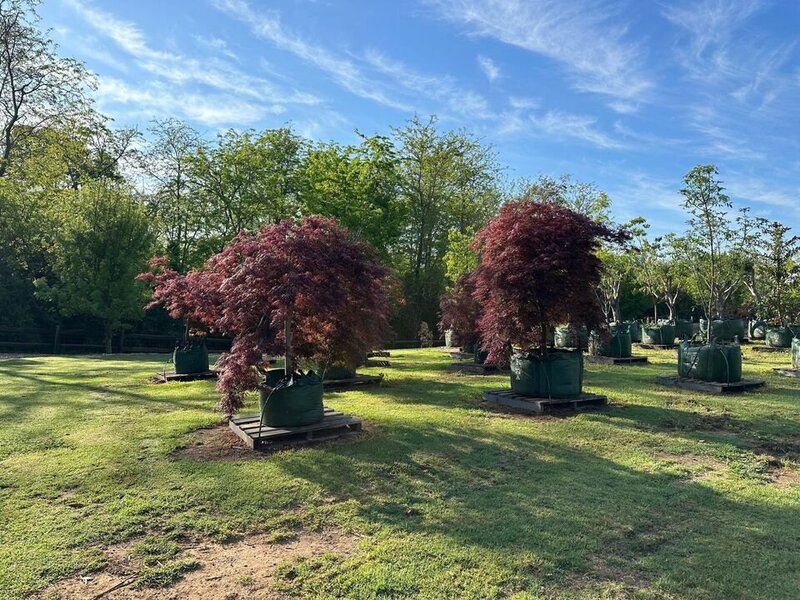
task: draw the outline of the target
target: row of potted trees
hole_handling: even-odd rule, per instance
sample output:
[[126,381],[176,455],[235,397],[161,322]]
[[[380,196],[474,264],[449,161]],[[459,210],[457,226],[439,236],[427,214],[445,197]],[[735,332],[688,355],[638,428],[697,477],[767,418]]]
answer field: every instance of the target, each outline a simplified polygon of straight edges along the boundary
[[[163,259],[153,260],[151,272],[139,276],[154,287],[152,306],[164,306],[174,318],[185,319],[194,329],[222,334],[233,338],[230,351],[222,354],[217,363],[221,410],[231,415],[243,406],[245,392],[259,389],[262,423],[271,426],[305,425],[323,419],[322,382],[326,371],[352,372],[367,353],[389,337],[391,279],[372,249],[328,218],[310,217],[264,227],[255,234],[243,233],[200,268],[182,275],[168,269]],[[565,397],[581,394],[583,378],[583,347],[590,344],[596,353],[623,357],[630,356],[631,343],[637,338],[672,344],[677,336],[674,324],[664,323],[641,327],[636,324],[606,325],[601,305],[587,290],[598,285],[603,269],[596,252],[602,242],[624,243],[628,235],[557,204],[524,200],[505,204],[496,218],[475,236],[474,248],[480,258],[476,271],[463,276],[442,302],[442,327],[457,331],[461,345],[474,348],[477,359],[511,368],[511,390],[531,397]],[[716,341],[710,327],[711,343],[699,345],[682,342],[679,348],[679,375],[688,377],[732,381],[741,376],[741,356],[737,345]],[[267,356],[284,355],[283,370],[270,369]],[[185,358],[202,362],[202,353],[191,346]]]

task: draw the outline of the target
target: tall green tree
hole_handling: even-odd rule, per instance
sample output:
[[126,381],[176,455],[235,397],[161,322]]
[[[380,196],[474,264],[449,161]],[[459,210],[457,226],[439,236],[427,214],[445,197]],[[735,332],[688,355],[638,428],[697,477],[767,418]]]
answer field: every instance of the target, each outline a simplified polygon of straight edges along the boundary
[[205,234],[203,206],[199,204],[199,195],[193,177],[192,167],[203,143],[198,132],[185,123],[172,118],[153,122],[149,130],[151,139],[142,158],[142,164],[145,172],[152,181],[152,188],[147,197],[148,210],[157,220],[160,240],[172,269],[184,274],[189,268],[199,265],[205,257],[198,254],[197,246]]
[[40,18],[37,12],[38,0],[0,0],[0,177],[5,175],[14,159],[14,153],[27,137],[42,129],[62,126],[71,120],[82,119],[91,114],[91,103],[85,93],[86,89],[94,86],[94,81],[80,62],[58,56],[56,45],[40,27]]
[[242,230],[254,231],[264,224],[273,223],[298,213],[303,181],[303,160],[306,144],[304,140],[287,128],[258,132],[251,131],[239,132],[232,130],[218,136],[216,144],[208,146],[201,145],[192,160],[190,171],[193,183],[197,189],[200,209],[204,218],[206,253],[210,254],[219,250]]
[[395,259],[403,283],[406,302],[401,315],[400,329],[408,335],[417,331],[421,322],[438,323],[437,313],[440,297],[445,289],[444,255],[448,248],[448,237],[451,230],[462,232],[479,229],[498,209],[501,199],[499,180],[500,170],[493,150],[464,132],[440,132],[433,117],[425,122],[415,117],[404,127],[394,131],[401,172],[401,193],[407,212],[407,219]]
[[611,214],[611,199],[593,183],[575,181],[570,174],[563,174],[557,178],[546,175],[540,175],[538,179],[532,182],[525,180],[517,182],[515,187],[520,189],[519,198],[534,201],[556,203],[589,217],[598,223],[608,224],[612,223]]
[[786,325],[800,314],[800,236],[791,235],[791,228],[775,221],[767,226],[766,233],[756,248],[757,258],[755,265],[758,281],[763,282],[762,289],[763,304],[767,315],[781,324]]
[[147,259],[151,256],[154,239],[148,215],[142,202],[134,198],[128,189],[114,182],[92,181],[66,196],[56,238],[54,269],[55,281],[38,280],[40,296],[54,302],[63,317],[82,315],[98,319],[103,325],[106,352],[110,354],[112,335],[125,324],[141,317],[146,295],[145,285],[135,280],[136,275],[146,269]]
[[336,143],[320,143],[309,149],[304,164],[305,185],[301,197],[301,211],[308,216],[315,214],[334,217],[352,232],[374,246],[386,263],[400,236],[405,218],[405,206],[400,195],[400,175],[399,162],[391,140],[383,136],[363,137],[359,145],[342,146]]
[[745,274],[744,255],[742,251],[742,239],[729,221],[729,212],[732,208],[731,202],[718,178],[718,169],[713,165],[698,165],[689,171],[684,178],[684,186],[680,191],[684,198],[683,206],[689,214],[689,230],[682,244],[682,248],[692,267],[688,272],[688,279],[698,297],[708,321],[707,338],[711,336],[711,320],[725,315],[726,307],[734,296],[740,291]]

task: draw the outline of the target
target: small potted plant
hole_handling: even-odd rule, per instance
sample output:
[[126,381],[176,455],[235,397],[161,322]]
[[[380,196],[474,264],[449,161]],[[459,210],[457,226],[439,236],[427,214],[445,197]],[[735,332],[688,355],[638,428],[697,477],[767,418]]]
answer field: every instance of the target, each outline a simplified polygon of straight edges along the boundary
[[440,300],[440,307],[441,315],[439,327],[453,332],[458,338],[465,353],[474,352],[474,360],[476,364],[483,364],[487,356],[486,352],[482,350],[478,325],[478,320],[480,316],[480,305],[474,296],[475,288],[475,280],[474,273],[466,273],[457,280],[452,290],[442,296]]
[[483,308],[479,323],[479,330],[490,361],[502,361],[510,355],[512,391],[523,395],[541,397],[565,397],[578,395],[582,392],[583,360],[581,350],[556,349],[548,345],[548,333],[561,322],[591,328],[604,321],[602,307],[591,290],[599,284],[603,265],[596,254],[602,240],[622,242],[625,235],[563,206],[552,203],[524,201],[506,203],[500,212],[476,237],[476,245],[480,252],[480,262],[475,275],[475,297]]
[[[242,233],[218,254],[210,258],[203,267],[184,276],[173,274],[156,282],[153,304],[162,304],[175,316],[190,316],[209,329],[233,338],[230,351],[221,355],[216,365],[219,372],[218,390],[222,393],[220,407],[227,414],[233,414],[243,406],[245,392],[259,389],[263,424],[270,426],[297,426],[323,420],[321,373],[335,363],[357,364],[370,348],[377,347],[390,335],[388,316],[390,312],[386,291],[388,272],[378,262],[373,249],[355,238],[333,220],[320,217],[306,217],[298,222],[289,220],[265,227],[255,234]],[[269,369],[264,356],[285,355],[285,366],[282,373]]]

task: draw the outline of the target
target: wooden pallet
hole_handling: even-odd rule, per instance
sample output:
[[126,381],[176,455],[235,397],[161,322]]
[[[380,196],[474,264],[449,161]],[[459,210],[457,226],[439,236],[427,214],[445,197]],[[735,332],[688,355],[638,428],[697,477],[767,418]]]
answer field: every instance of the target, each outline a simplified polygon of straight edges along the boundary
[[449,352],[450,357],[457,360],[474,360],[474,354],[465,352],[457,351]]
[[509,390],[499,390],[497,391],[488,391],[483,394],[484,401],[494,404],[498,404],[526,412],[540,414],[545,414],[562,411],[581,411],[601,408],[607,404],[607,396],[585,393],[576,397],[568,398],[538,398],[521,395]]
[[584,357],[586,362],[595,364],[616,365],[645,364],[648,362],[648,358],[645,356],[616,357],[588,355]]
[[790,348],[775,347],[765,346],[753,346],[752,349],[753,352],[770,353],[786,353],[790,352]]
[[154,383],[181,382],[186,382],[200,380],[216,379],[218,375],[217,371],[210,370],[205,372],[184,374],[170,373],[160,373],[153,377],[151,381]]
[[367,357],[369,358],[380,357],[390,357],[390,352],[385,350],[381,350],[379,351],[372,351],[367,353]]
[[323,388],[326,390],[342,390],[357,387],[361,387],[379,384],[383,381],[384,375],[357,375],[353,378],[327,380],[323,381]]
[[462,363],[453,363],[449,366],[449,370],[455,372],[460,372],[469,374],[484,375],[490,375],[507,374],[511,371],[501,369],[495,365],[478,364],[466,362]]
[[765,384],[765,380],[743,380],[731,383],[713,382],[684,378],[669,375],[671,376],[658,376],[656,382],[661,385],[696,391],[700,391],[715,394],[724,394],[739,393],[761,387]]
[[788,377],[800,378],[800,369],[784,368],[774,368],[773,371],[777,374]]
[[677,344],[667,344],[663,345],[657,344],[638,343],[634,344],[639,348],[644,349],[669,350],[677,348]]
[[389,361],[381,360],[367,360],[363,366],[366,367],[390,367],[391,365]]
[[260,415],[247,415],[232,418],[229,423],[230,429],[250,448],[254,450],[263,449],[277,443],[292,442],[301,442],[336,438],[350,432],[359,431],[362,426],[361,420],[355,417],[341,413],[325,407],[323,420],[315,424],[297,427],[289,427],[277,428],[260,425]]

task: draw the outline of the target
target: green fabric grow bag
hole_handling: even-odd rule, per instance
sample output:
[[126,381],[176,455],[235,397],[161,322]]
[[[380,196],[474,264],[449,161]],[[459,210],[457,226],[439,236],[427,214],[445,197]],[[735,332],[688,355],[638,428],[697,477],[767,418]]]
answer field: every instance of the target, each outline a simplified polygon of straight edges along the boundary
[[588,331],[585,326],[577,327],[569,325],[555,328],[554,337],[554,344],[556,348],[575,348],[580,347],[585,349],[588,345]]
[[767,326],[767,322],[760,320],[751,320],[748,325],[748,338],[752,340],[754,339],[761,340],[765,339]]
[[173,360],[176,374],[187,374],[204,373],[209,371],[209,364],[208,351],[204,342],[190,341],[177,346],[174,350],[173,355]]
[[642,342],[642,328],[640,323],[633,321],[634,322],[624,323],[624,324],[628,325],[628,330],[630,334],[632,342],[637,343]]
[[768,328],[766,334],[766,345],[769,347],[784,348],[790,348],[792,344],[793,333],[789,328],[780,327],[776,328]]
[[[740,319],[732,319],[728,320],[713,320],[711,335],[714,339],[732,341],[735,339],[745,339],[747,333],[744,320]],[[707,320],[701,318],[700,322],[701,330],[705,334],[707,330]]]
[[791,330],[792,330],[794,337],[800,338],[800,324],[792,324],[787,327]]
[[791,352],[792,360],[792,365],[794,369],[800,369],[800,338],[795,338],[792,342]]
[[583,360],[582,352],[575,350],[551,350],[546,356],[536,352],[523,353],[515,352],[511,359],[511,388],[513,392],[523,395],[534,397],[571,397],[580,395],[582,388]]
[[[308,425],[321,421],[324,415],[323,402],[323,386],[322,379],[312,371],[307,374],[295,374],[288,381],[282,378],[275,382],[276,387],[269,391],[265,389],[260,389],[260,396],[261,424],[272,427],[290,427]],[[278,370],[269,370],[266,379],[267,384],[275,379],[274,371],[282,372]]]
[[327,380],[341,380],[354,378],[356,375],[355,371],[340,365],[331,365],[324,372],[324,378]]
[[682,340],[686,340],[692,337],[692,322],[685,320],[679,320],[681,319],[675,321],[675,331],[676,337]]
[[741,380],[742,372],[742,357],[739,344],[732,343],[691,344],[687,342],[680,342],[678,349],[678,373],[680,377],[712,382],[727,383],[733,383]]
[[589,346],[590,354],[609,357],[622,358],[629,358],[632,354],[632,342],[630,334],[625,326],[617,327],[612,326],[610,336],[607,340],[601,341],[599,333],[593,332],[591,337]]
[[476,344],[473,355],[474,359],[474,363],[480,365],[484,364],[488,356],[488,351],[484,351],[481,347]]
[[660,345],[673,345],[676,337],[675,330],[675,326],[670,324],[662,324],[664,325],[650,326],[642,326],[642,342],[647,344]]

